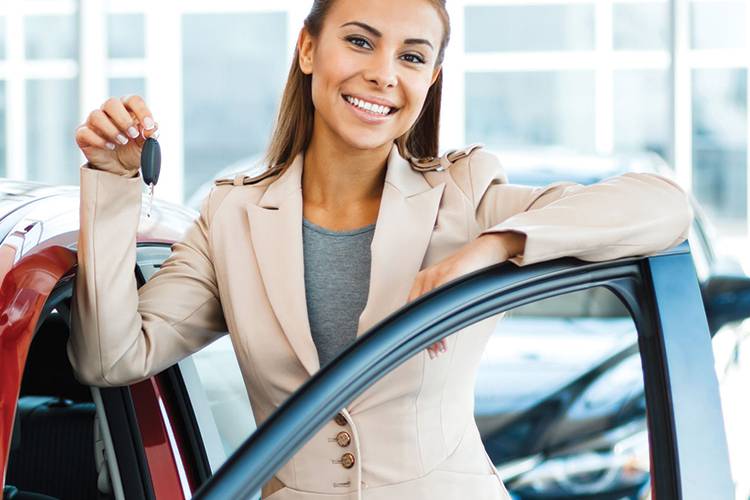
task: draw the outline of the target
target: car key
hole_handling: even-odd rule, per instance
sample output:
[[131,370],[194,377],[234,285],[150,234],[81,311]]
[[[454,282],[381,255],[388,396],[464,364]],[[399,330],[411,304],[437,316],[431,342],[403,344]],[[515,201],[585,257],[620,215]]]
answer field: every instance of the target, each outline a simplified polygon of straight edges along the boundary
[[154,187],[158,181],[160,171],[161,157],[160,146],[156,139],[152,138],[147,138],[144,143],[141,155],[141,170],[144,183],[149,187],[149,203],[147,216],[150,218],[153,201]]

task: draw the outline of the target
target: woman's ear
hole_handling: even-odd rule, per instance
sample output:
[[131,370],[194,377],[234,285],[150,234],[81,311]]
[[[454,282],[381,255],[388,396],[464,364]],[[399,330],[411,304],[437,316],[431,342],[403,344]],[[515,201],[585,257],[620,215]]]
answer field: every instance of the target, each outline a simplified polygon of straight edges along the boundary
[[297,43],[297,48],[299,56],[299,63],[301,71],[305,74],[312,74],[313,56],[313,38],[304,26],[300,31]]

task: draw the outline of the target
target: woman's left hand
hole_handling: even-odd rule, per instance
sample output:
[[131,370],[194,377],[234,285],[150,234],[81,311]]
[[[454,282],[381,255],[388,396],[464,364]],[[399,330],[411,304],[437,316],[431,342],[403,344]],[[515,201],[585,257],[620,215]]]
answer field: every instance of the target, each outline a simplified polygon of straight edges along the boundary
[[[484,234],[464,246],[444,260],[422,270],[418,273],[409,295],[408,303],[433,289],[466,274],[491,265],[501,263],[522,252],[526,236],[520,233],[505,232]],[[447,345],[445,338],[427,348],[431,359],[437,356],[439,352],[447,352]]]

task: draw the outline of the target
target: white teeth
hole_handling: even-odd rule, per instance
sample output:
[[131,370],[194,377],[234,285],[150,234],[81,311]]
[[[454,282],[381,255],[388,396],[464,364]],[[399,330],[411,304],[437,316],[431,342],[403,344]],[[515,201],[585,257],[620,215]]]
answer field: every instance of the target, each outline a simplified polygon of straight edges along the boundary
[[350,96],[346,96],[346,100],[356,106],[362,109],[378,114],[382,115],[386,115],[390,113],[391,109],[390,107],[378,105],[361,100]]

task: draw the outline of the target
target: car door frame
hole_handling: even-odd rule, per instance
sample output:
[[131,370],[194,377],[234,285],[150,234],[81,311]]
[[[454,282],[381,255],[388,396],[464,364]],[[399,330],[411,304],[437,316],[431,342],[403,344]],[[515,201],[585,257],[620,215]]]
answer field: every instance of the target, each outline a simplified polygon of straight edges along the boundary
[[316,432],[342,408],[392,369],[440,339],[480,320],[528,303],[597,286],[607,287],[626,305],[636,325],[644,375],[651,460],[652,494],[660,499],[732,498],[733,490],[717,377],[714,369],[710,335],[688,242],[649,257],[634,257],[602,262],[589,262],[566,258],[520,267],[505,262],[464,276],[428,293],[385,318],[348,348],[333,362],[319,370],[250,436],[213,476],[196,492],[195,499],[250,498]]

